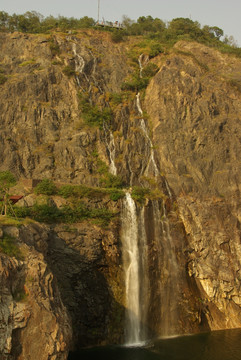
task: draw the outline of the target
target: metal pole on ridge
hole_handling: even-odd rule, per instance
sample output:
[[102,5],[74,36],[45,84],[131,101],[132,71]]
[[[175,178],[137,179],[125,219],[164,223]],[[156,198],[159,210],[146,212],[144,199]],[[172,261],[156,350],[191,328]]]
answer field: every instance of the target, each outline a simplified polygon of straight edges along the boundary
[[97,20],[99,24],[99,20],[100,6],[100,0],[98,0],[98,20]]

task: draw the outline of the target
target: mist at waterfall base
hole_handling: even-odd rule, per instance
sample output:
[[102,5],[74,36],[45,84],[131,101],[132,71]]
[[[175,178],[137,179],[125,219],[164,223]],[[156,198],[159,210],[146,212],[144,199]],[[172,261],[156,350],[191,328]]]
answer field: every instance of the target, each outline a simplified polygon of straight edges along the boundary
[[150,343],[144,347],[131,347],[111,346],[86,349],[79,352],[70,354],[68,360],[91,360],[95,359],[102,360],[241,360],[241,329],[236,329],[234,330],[228,330],[211,332],[188,336],[183,336],[157,340]]

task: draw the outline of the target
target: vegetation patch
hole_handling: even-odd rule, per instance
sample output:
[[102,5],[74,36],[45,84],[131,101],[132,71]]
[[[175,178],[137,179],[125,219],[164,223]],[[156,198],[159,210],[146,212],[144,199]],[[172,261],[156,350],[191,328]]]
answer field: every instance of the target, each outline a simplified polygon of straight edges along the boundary
[[24,258],[24,257],[21,251],[14,238],[6,234],[5,234],[3,238],[1,239],[0,240],[0,252],[1,252],[11,257],[14,257],[19,260],[23,260]]
[[111,36],[112,41],[115,43],[119,43],[123,41],[124,41],[124,36],[122,31],[118,30],[115,29],[112,33]]
[[103,124],[110,125],[111,125],[112,117],[113,115],[111,109],[108,107],[100,108],[99,106],[91,104],[90,99],[86,96],[83,94],[79,94],[80,106],[82,117],[85,123],[89,126],[94,126],[98,127],[102,129],[103,128]]
[[19,67],[24,67],[30,65],[32,65],[36,63],[36,60],[34,59],[30,59],[30,60],[22,62],[23,63],[19,64]]
[[76,74],[75,70],[70,66],[68,65],[64,67],[62,71],[67,77],[71,77],[76,75]]
[[145,200],[150,193],[150,189],[136,186],[134,186],[131,193],[132,198],[137,202],[141,204],[143,204]]
[[89,219],[99,223],[100,225],[107,226],[112,218],[115,214],[105,208],[92,208],[88,206],[84,202],[76,200],[73,204],[66,205],[61,208],[57,208],[56,206],[45,204],[40,205],[36,204],[32,207],[27,208],[25,207],[15,207],[16,215],[20,217],[24,217],[28,216],[36,221],[46,223],[76,223],[85,220]]
[[106,173],[100,180],[101,185],[105,188],[117,188],[115,189],[121,188],[123,187],[123,183],[121,178],[118,176],[108,173]]
[[16,289],[14,291],[12,295],[13,295],[13,299],[17,302],[23,302],[27,300],[28,295],[25,290],[25,289],[24,285],[23,287],[19,287]]
[[57,43],[52,39],[51,38],[49,45],[52,55],[53,56],[59,55],[60,53],[60,48],[58,44],[59,43]]
[[7,78],[4,74],[0,73],[0,85],[3,85],[7,80]]
[[37,195],[41,194],[50,196],[51,195],[55,195],[57,192],[57,188],[53,181],[52,181],[49,179],[45,178],[35,187],[34,191]]
[[[93,199],[98,198],[102,198],[107,195],[108,196],[109,196],[112,201],[116,201],[123,197],[124,197],[124,192],[120,189],[117,188],[113,186],[109,188],[88,187],[84,185],[62,185],[58,191],[58,195],[59,195],[66,199],[74,198],[74,199],[78,198],[79,199],[84,198]],[[118,178],[118,182],[114,177],[114,180],[111,185],[115,184],[116,185],[120,185],[120,181]]]
[[132,75],[121,85],[121,90],[128,91],[133,91],[138,92],[144,89],[148,86],[150,79],[156,74],[159,69],[157,65],[153,63],[148,63],[144,68],[142,71],[142,76],[139,69],[134,71]]
[[149,80],[149,78],[141,78],[139,72],[140,71],[137,71],[133,73],[131,77],[124,82],[121,86],[121,90],[128,90],[136,92],[140,92],[139,91],[144,89],[148,86]]

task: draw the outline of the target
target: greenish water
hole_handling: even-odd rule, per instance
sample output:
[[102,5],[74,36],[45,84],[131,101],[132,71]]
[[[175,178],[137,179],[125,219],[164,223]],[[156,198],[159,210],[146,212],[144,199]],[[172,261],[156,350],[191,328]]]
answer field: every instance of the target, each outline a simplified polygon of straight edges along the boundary
[[237,329],[233,330],[229,330],[206,333],[189,336],[183,336],[165,339],[160,339],[152,342],[142,347],[135,347],[113,346],[92,348],[83,350],[77,353],[73,353],[69,355],[69,360],[90,360],[94,359],[103,360],[241,360],[241,329]]

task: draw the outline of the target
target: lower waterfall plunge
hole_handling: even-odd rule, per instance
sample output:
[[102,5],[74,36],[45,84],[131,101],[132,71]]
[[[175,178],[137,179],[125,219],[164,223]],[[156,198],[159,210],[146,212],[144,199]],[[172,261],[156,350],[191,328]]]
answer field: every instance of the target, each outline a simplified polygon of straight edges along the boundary
[[122,222],[122,233],[123,255],[123,264],[125,277],[126,293],[126,345],[138,344],[145,340],[146,340],[145,325],[148,307],[146,292],[142,290],[148,288],[148,278],[146,272],[147,268],[146,259],[147,261],[146,243],[146,239],[144,227],[144,216],[140,215],[139,222],[138,220],[135,203],[130,194],[126,192],[126,196],[123,201]]
[[164,202],[160,211],[160,203],[157,201],[150,202],[151,206],[150,215],[152,218],[149,231],[146,229],[145,212],[145,206],[138,210],[136,205],[130,194],[131,193],[127,193],[123,201],[122,216],[122,233],[123,259],[123,267],[125,280],[126,298],[125,345],[136,345],[147,341],[150,336],[166,336],[173,335],[178,333],[178,312],[179,284],[179,270],[176,258],[174,245],[170,234],[169,223],[166,213]]

